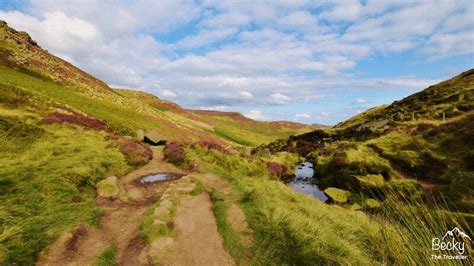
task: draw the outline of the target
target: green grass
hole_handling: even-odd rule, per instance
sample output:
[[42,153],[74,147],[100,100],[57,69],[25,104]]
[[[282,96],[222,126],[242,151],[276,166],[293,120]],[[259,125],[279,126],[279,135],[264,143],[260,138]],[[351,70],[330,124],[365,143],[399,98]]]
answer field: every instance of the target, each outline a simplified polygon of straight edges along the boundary
[[86,131],[60,126],[44,127],[45,133],[34,137],[34,142],[22,142],[27,134],[33,134],[30,129],[18,127],[16,131],[0,131],[0,147],[10,140],[9,149],[0,151],[0,181],[1,185],[0,202],[0,264],[32,264],[35,260],[35,255],[49,244],[63,231],[71,228],[80,223],[97,224],[101,214],[94,201],[95,193],[94,184],[108,174],[118,174],[126,172],[129,168],[123,155],[104,140],[105,135],[91,131]]
[[112,243],[109,247],[104,250],[103,252],[97,259],[94,263],[94,266],[111,266],[116,265],[116,257],[118,249],[116,245]]
[[[137,98],[122,96],[114,93],[85,91],[78,88],[61,85],[49,80],[40,78],[23,73],[15,69],[0,65],[0,96],[4,97],[5,104],[18,105],[17,101],[27,98],[29,102],[36,98],[42,99],[40,106],[45,116],[51,100],[74,108],[102,120],[105,120],[112,129],[120,133],[133,136],[136,129],[156,129],[165,136],[177,140],[197,140],[201,137],[216,137],[237,144],[247,146],[253,146],[304,131],[309,129],[294,130],[289,128],[275,128],[265,123],[251,121],[243,123],[240,121],[225,117],[211,117],[203,116],[204,120],[214,127],[214,131],[202,126],[199,120],[195,121],[177,112],[165,111],[158,109],[146,99],[141,101]],[[28,102],[23,104],[32,104]]]
[[[440,230],[454,224],[461,224],[462,228],[466,228],[466,224],[450,218],[451,213],[447,215],[430,209],[421,201],[409,203],[403,199],[392,198],[383,203],[383,207],[371,211],[367,214],[325,204],[291,190],[281,182],[272,180],[264,167],[265,161],[257,159],[247,160],[237,155],[223,155],[216,151],[205,150],[196,147],[187,151],[189,155],[210,171],[231,182],[234,189],[238,194],[248,222],[254,232],[255,244],[250,247],[249,260],[254,264],[286,264],[299,265],[344,264],[366,265],[373,264],[411,264],[423,262],[436,265],[436,261],[430,261],[430,251],[431,237],[438,235]],[[228,223],[225,219],[226,204],[222,196],[217,193],[214,197],[214,210],[223,236],[230,253],[238,253],[240,249],[235,232],[229,229]],[[413,241],[420,246],[412,248]]]
[[255,231],[255,244],[251,247],[252,253],[252,263],[261,264],[303,264],[303,265],[324,263],[349,262],[362,264],[374,261],[374,257],[377,252],[378,228],[372,225],[367,217],[356,213],[345,211],[337,207],[329,206],[294,192],[278,181],[271,181],[264,162],[258,160],[248,161],[238,156],[224,156],[215,151],[207,151],[198,149],[187,153],[194,156],[205,166],[216,174],[232,182],[236,190],[240,192],[240,198],[250,226]]
[[236,261],[238,265],[249,264],[251,257],[251,252],[249,248],[245,246],[242,242],[241,237],[238,232],[234,229],[232,225],[228,219],[229,200],[219,191],[213,188],[211,194],[211,199],[213,206],[213,210],[220,235],[223,237],[224,243],[224,247]]
[[173,236],[173,228],[172,224],[174,220],[176,212],[176,206],[177,202],[176,199],[172,199],[173,205],[169,214],[165,217],[161,217],[160,220],[164,221],[167,224],[154,224],[155,219],[158,219],[154,213],[155,208],[160,205],[160,201],[157,201],[153,206],[148,209],[146,214],[139,227],[139,232],[142,239],[148,244],[152,243],[156,238],[163,236]]

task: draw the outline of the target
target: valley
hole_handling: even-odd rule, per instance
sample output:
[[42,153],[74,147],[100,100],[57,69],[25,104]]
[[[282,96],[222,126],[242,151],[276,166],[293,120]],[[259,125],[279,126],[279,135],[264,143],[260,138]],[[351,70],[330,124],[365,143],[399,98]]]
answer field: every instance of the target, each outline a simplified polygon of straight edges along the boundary
[[[145,92],[114,88],[44,50],[24,32],[19,32],[0,20],[0,265],[313,265],[328,264],[387,265],[439,264],[431,258],[431,237],[441,236],[449,229],[459,227],[471,237],[474,233],[474,68],[391,104],[370,109],[332,127],[309,125],[286,121],[265,122],[252,120],[238,113],[188,109]],[[472,263],[472,247],[469,242],[466,249],[467,261],[442,261],[453,265]]]

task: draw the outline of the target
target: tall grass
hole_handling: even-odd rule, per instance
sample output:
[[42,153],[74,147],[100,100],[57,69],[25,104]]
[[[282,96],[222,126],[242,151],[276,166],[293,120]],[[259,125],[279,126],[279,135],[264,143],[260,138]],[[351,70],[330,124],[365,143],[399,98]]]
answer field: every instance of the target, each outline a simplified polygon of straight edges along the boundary
[[[468,264],[473,262],[471,257],[464,261],[456,260],[438,260],[430,258],[433,255],[459,255],[458,253],[446,251],[433,251],[431,246],[433,237],[442,238],[447,231],[456,227],[460,228],[469,234],[472,232],[468,224],[455,210],[450,211],[448,205],[441,197],[436,204],[438,208],[434,209],[425,204],[422,199],[409,193],[403,194],[398,193],[392,190],[388,190],[386,197],[381,207],[371,218],[377,221],[384,229],[382,232],[386,243],[386,247],[390,248],[387,254],[390,263],[398,263],[414,265],[422,263],[433,265],[451,265]],[[472,248],[471,243],[466,242],[466,255],[472,254]]]
[[380,237],[379,227],[372,225],[368,217],[357,212],[348,212],[338,206],[328,206],[309,197],[301,195],[287,188],[282,182],[272,180],[266,169],[266,162],[258,160],[247,160],[237,155],[223,155],[216,151],[209,151],[198,148],[187,151],[191,156],[214,173],[232,182],[234,186],[240,195],[240,203],[244,210],[250,227],[256,232],[251,261],[257,264],[299,264],[304,265],[325,263],[330,264],[344,263],[367,264],[375,260],[378,244]]
[[116,174],[124,172],[129,169],[124,157],[118,149],[111,147],[102,134],[91,131],[86,131],[60,126],[51,126],[46,128],[46,133],[40,136],[33,142],[22,144],[18,135],[9,135],[5,138],[5,132],[0,132],[0,147],[5,141],[10,143],[12,149],[0,151],[0,265],[16,263],[20,265],[34,264],[35,255],[45,247],[63,231],[81,223],[94,224],[98,222],[101,212],[96,206],[94,200],[95,194],[94,183],[108,174]]
[[[240,204],[243,208],[250,226],[254,232],[255,241],[249,260],[256,264],[289,264],[304,265],[327,264],[353,264],[357,265],[380,264],[423,264],[434,265],[446,262],[431,260],[431,237],[439,237],[454,225],[466,229],[466,225],[442,211],[429,209],[422,201],[408,201],[395,195],[388,197],[378,212],[368,214],[348,210],[332,205],[328,205],[293,191],[279,181],[271,180],[263,161],[258,158],[248,159],[238,155],[223,155],[216,151],[210,151],[195,147],[186,151],[194,160],[199,161],[202,166],[223,178],[229,180],[240,196]],[[459,261],[449,261],[448,263],[459,264]]]

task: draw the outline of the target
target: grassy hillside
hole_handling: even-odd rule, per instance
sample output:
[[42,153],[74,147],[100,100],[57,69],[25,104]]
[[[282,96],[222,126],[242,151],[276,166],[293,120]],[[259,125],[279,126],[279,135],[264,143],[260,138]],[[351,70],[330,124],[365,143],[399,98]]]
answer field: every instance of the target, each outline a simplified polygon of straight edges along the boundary
[[[25,32],[18,32],[1,22],[0,27],[0,84],[7,88],[12,87],[19,88],[34,94],[38,94],[50,98],[52,107],[56,103],[66,106],[74,111],[81,112],[106,122],[112,130],[128,135],[133,136],[137,129],[156,130],[169,139],[184,141],[211,140],[224,143],[248,145],[253,146],[285,136],[310,131],[313,127],[294,123],[286,125],[258,122],[248,119],[243,122],[241,118],[234,119],[224,114],[217,113],[213,117],[218,119],[211,119],[207,116],[201,117],[201,113],[184,109],[173,103],[162,100],[152,95],[142,92],[110,89],[106,84],[42,49]],[[236,133],[236,129],[241,136],[230,138],[229,134]]]
[[[293,191],[271,174],[267,167],[267,161],[258,156],[246,157],[235,154],[228,154],[195,145],[187,148],[186,152],[189,159],[195,161],[204,168],[227,180],[232,184],[234,196],[226,198],[214,190],[213,195],[215,207],[221,212],[233,204],[238,204],[244,209],[248,222],[254,233],[254,243],[249,246],[241,243],[235,233],[228,229],[225,215],[218,216],[225,243],[230,241],[228,249],[242,264],[273,265],[317,265],[356,264],[365,265],[392,264],[415,265],[424,262],[436,264],[426,258],[431,256],[430,242],[433,235],[437,235],[455,225],[464,228],[469,227],[454,215],[446,215],[441,211],[429,209],[420,201],[415,200],[409,205],[392,191],[387,197],[384,203],[377,209],[370,209],[366,213],[352,210],[349,205],[342,208],[338,206],[325,204],[312,198]],[[457,261],[448,261],[445,263],[455,265]],[[411,197],[407,191],[406,196]]]
[[[40,48],[26,33],[17,32],[0,22],[0,166],[0,265],[31,265],[42,250],[62,233],[81,223],[96,225],[102,214],[95,201],[97,182],[110,175],[120,176],[148,162],[152,156],[150,147],[133,139],[137,129],[156,130],[169,139],[184,142],[168,146],[164,151],[165,156],[175,153],[177,164],[183,167],[193,164],[204,173],[211,172],[231,183],[231,196],[225,198],[215,188],[211,193],[216,220],[228,251],[244,264],[290,264],[307,265],[330,264],[415,264],[429,259],[431,237],[443,234],[448,227],[459,226],[472,233],[463,218],[472,219],[473,128],[472,101],[472,74],[467,74],[436,88],[429,100],[444,99],[433,112],[419,95],[387,113],[390,106],[375,109],[335,128],[313,131],[313,127],[287,122],[257,122],[236,113],[188,110],[147,93],[122,89],[111,89],[104,83]],[[275,174],[276,170],[290,169],[301,160],[301,155],[312,161],[323,185],[346,189],[350,194],[347,204],[329,205],[292,191]],[[252,232],[252,244],[240,243],[240,236],[230,229],[225,213],[232,204],[242,206]],[[452,212],[446,204],[433,208],[427,205],[422,182],[434,184],[435,194],[445,196],[459,208],[459,212]],[[117,248],[112,243],[97,259],[97,265],[113,262]],[[400,113],[424,112],[423,122],[392,118],[395,109]],[[259,147],[253,155],[238,152],[240,145],[254,146],[280,138],[277,142]],[[447,115],[448,105],[455,106],[457,111]],[[445,123],[436,115],[445,111]],[[415,102],[423,107],[410,107]]]
[[[198,114],[143,92],[110,89],[106,84],[42,49],[25,33],[9,28],[4,22],[0,22],[0,201],[0,265],[10,265],[14,263],[21,265],[32,265],[36,255],[61,233],[81,223],[96,224],[101,214],[95,203],[95,183],[107,176],[123,174],[147,162],[151,156],[151,149],[133,139],[137,129],[156,130],[169,139],[188,142],[205,140],[220,143],[229,146],[242,144],[253,145],[311,129],[303,125],[274,127],[268,124],[249,120],[244,123],[230,118],[224,124],[210,121]],[[228,128],[246,130],[238,141],[222,136],[221,132]],[[253,132],[253,128],[260,129]]]
[[417,195],[427,204],[434,205],[443,202],[453,209],[465,214],[472,226],[474,219],[470,214],[474,212],[474,170],[473,166],[474,134],[474,69],[473,69],[391,104],[370,109],[330,129],[319,130],[283,139],[259,147],[253,152],[263,154],[268,151],[273,153],[283,151],[298,153],[314,163],[318,184],[323,188],[334,187],[350,191],[353,196],[349,199],[349,203],[363,205],[366,197],[381,201],[385,201],[387,192],[394,189],[403,194],[409,191]]
[[357,126],[370,121],[386,119],[390,121],[401,123],[427,121],[443,121],[443,112],[445,119],[452,118],[474,110],[474,68],[460,74],[448,80],[439,83],[391,104],[373,108],[366,111],[336,125],[335,128],[344,128]]

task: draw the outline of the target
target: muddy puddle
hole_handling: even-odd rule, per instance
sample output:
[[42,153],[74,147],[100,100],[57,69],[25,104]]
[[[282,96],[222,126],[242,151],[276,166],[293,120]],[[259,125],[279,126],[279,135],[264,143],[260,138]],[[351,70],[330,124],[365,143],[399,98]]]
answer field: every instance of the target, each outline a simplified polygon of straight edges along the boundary
[[183,176],[182,174],[172,173],[155,173],[157,174],[153,174],[142,177],[139,180],[138,178],[138,183],[143,185],[155,183],[160,182],[176,180],[182,177]]

